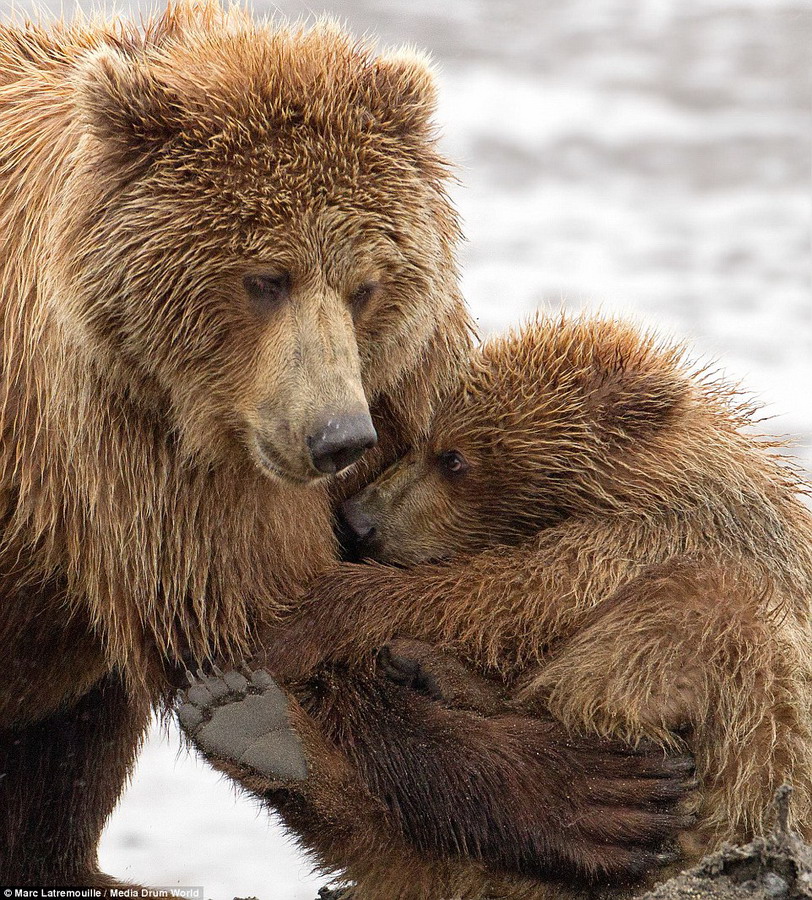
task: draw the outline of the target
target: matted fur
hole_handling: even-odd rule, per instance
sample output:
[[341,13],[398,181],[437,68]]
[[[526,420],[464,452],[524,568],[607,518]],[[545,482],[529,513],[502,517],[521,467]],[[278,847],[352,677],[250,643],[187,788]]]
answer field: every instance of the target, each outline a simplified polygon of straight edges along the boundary
[[[697,801],[698,824],[680,842],[688,860],[729,840],[743,842],[764,829],[770,799],[778,785],[790,780],[798,790],[792,826],[812,837],[812,518],[798,495],[806,489],[788,462],[754,434],[752,414],[732,390],[689,367],[680,348],[667,347],[616,321],[541,318],[522,332],[486,342],[440,409],[428,437],[353,500],[378,532],[367,549],[381,560],[412,565],[409,569],[344,564],[313,584],[309,608],[300,608],[302,626],[284,631],[274,663],[290,673],[307,671],[329,659],[355,658],[401,635],[431,642],[418,659],[443,685],[443,650],[494,681],[488,702],[482,706],[482,680],[473,680],[467,698],[464,678],[449,682],[449,704],[479,706],[487,717],[499,710],[550,711],[574,730],[690,746],[702,784]],[[539,884],[491,882],[481,871],[461,868],[433,886],[434,895],[470,898],[558,896],[566,891]],[[411,868],[391,897],[421,897],[420,874]],[[443,471],[444,453],[460,450],[470,467],[463,475]],[[364,897],[377,898],[373,865],[357,873]]]
[[[372,471],[427,422],[432,405],[469,345],[469,323],[455,284],[456,219],[444,192],[446,167],[433,142],[434,84],[425,61],[410,53],[379,55],[328,22],[305,28],[257,22],[242,8],[193,1],[176,3],[141,25],[80,19],[73,23],[3,25],[0,29],[0,192],[2,343],[0,350],[0,644],[7,651],[0,700],[0,748],[14,776],[0,782],[0,882],[107,883],[95,870],[95,842],[102,822],[121,790],[149,712],[185,668],[245,657],[297,597],[305,580],[335,559],[330,502],[325,481],[302,485],[303,427],[323,406],[369,403],[383,440],[365,467]],[[114,697],[119,716],[137,719],[116,742],[97,731],[75,751],[70,744],[72,705],[82,697]],[[241,273],[272,265],[289,271],[293,302],[279,311],[260,315],[246,302]],[[290,478],[273,478],[257,464],[254,437],[265,428],[288,457]],[[98,781],[82,788],[72,767],[76,754],[96,754]],[[35,792],[13,750],[46,739],[52,743],[31,760]],[[381,285],[366,308],[352,309],[351,292],[370,277]],[[89,812],[67,826],[51,810],[71,806],[81,796]],[[89,691],[103,679],[123,681],[126,690]],[[98,714],[74,707],[87,723]],[[50,716],[62,717],[48,738]]]

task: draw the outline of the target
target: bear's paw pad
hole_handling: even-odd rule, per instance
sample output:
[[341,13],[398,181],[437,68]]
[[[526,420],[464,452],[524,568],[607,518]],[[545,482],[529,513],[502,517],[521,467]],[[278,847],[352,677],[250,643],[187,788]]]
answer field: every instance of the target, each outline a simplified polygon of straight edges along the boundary
[[307,773],[307,763],[300,741],[290,723],[286,696],[266,671],[258,670],[250,674],[250,679],[235,671],[194,679],[178,711],[179,722],[191,740],[206,756],[247,767],[268,778],[285,782],[305,780]]

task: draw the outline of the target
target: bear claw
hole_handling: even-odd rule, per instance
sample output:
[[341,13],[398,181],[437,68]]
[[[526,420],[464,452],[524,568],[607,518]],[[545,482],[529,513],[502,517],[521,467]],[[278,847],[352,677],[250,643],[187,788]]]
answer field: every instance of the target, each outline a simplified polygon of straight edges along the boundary
[[201,674],[185,693],[185,701],[178,707],[178,717],[182,728],[193,742],[207,757],[247,767],[272,780],[287,782],[304,780],[307,775],[307,763],[300,741],[289,722],[287,697],[265,670],[250,672],[250,680],[236,671],[207,676]]
[[423,694],[431,699],[441,701],[445,699],[438,682],[424,667],[419,661],[394,652],[391,647],[385,646],[378,651],[377,660],[379,671],[390,680],[402,686],[416,691]]

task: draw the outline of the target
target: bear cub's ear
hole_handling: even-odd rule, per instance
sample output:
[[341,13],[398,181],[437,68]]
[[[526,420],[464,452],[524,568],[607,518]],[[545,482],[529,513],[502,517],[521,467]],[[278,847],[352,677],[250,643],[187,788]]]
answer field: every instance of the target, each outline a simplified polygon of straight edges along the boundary
[[436,111],[438,91],[432,64],[427,56],[416,51],[405,48],[377,58],[373,66],[372,76],[374,84],[373,113],[379,121],[401,134],[414,133],[422,137],[430,130],[432,119]]
[[672,372],[645,372],[621,369],[608,374],[594,388],[592,400],[594,411],[602,429],[617,438],[642,437],[645,432],[654,431],[663,426],[684,409],[692,394],[691,382]]
[[175,93],[154,74],[145,60],[138,60],[113,47],[105,46],[93,50],[84,57],[77,68],[74,79],[78,112],[93,134],[108,147],[130,158],[148,155],[160,149],[183,129],[182,103]]

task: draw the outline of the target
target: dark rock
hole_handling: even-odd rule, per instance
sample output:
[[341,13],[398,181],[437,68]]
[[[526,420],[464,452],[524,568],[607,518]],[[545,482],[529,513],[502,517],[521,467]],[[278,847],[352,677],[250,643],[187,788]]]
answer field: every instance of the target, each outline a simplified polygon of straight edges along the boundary
[[792,789],[785,785],[775,795],[776,827],[768,836],[758,838],[744,847],[725,846],[718,852],[703,859],[698,866],[674,878],[642,896],[637,900],[692,900],[697,897],[706,900],[812,900],[812,849],[788,828],[789,798]]

